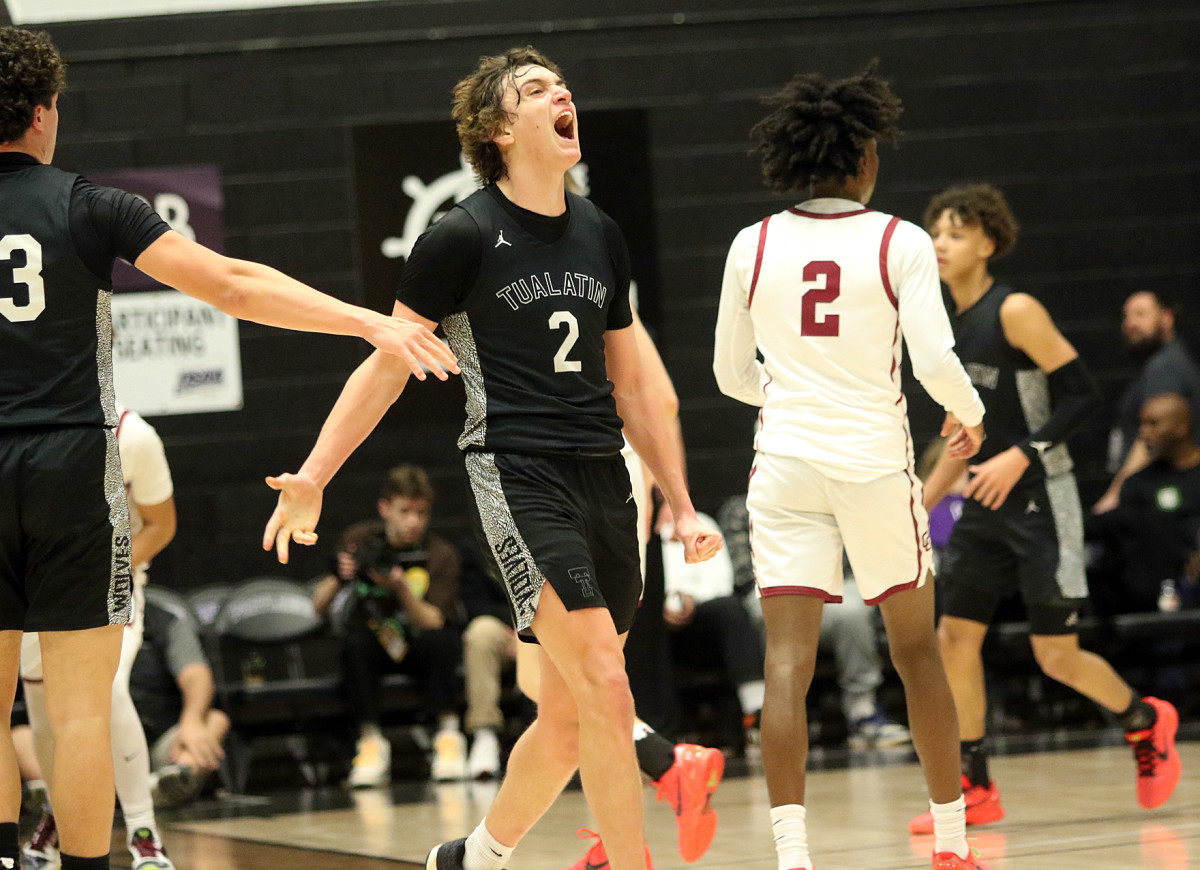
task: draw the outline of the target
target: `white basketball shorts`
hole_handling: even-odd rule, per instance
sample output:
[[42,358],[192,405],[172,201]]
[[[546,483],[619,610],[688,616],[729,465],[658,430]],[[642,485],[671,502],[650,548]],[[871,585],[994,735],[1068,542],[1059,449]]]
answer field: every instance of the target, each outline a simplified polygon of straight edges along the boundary
[[875,604],[897,592],[922,586],[932,566],[932,550],[920,483],[911,467],[867,482],[848,482],[830,478],[801,459],[758,452],[750,478],[747,502],[751,524],[751,545],[759,595],[797,594],[818,597],[828,602],[841,602],[842,576],[843,547],[861,594],[867,604]]

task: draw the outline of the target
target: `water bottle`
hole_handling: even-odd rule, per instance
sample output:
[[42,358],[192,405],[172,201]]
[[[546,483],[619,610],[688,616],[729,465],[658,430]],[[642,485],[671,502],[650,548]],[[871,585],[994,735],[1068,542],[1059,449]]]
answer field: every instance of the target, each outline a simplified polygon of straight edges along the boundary
[[1179,611],[1181,604],[1178,590],[1175,581],[1171,579],[1166,579],[1162,581],[1157,604],[1159,611],[1166,612],[1174,612]]

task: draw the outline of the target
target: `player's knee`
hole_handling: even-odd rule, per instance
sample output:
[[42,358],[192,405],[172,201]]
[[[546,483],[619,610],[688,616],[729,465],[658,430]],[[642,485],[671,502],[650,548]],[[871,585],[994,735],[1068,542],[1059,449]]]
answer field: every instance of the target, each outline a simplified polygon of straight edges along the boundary
[[894,666],[901,677],[916,669],[924,667],[941,667],[941,650],[939,640],[931,631],[928,636],[906,638],[899,642],[889,640],[889,652]]
[[950,668],[960,666],[976,653],[975,642],[953,626],[943,620],[939,626],[936,633],[938,649],[946,667]]
[[764,665],[764,675],[771,694],[789,690],[793,694],[807,695],[816,667],[816,651],[812,650],[810,654],[791,656],[772,656],[769,652]]

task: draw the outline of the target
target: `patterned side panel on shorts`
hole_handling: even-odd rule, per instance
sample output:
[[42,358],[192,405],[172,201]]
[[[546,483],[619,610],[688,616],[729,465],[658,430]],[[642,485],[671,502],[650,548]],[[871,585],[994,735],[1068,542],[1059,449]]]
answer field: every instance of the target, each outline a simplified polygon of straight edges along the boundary
[[454,313],[443,319],[442,324],[448,342],[458,361],[466,395],[466,421],[458,443],[459,449],[484,446],[486,436],[486,426],[487,396],[476,343],[469,318],[466,313]]
[[504,584],[516,622],[517,631],[526,630],[530,625],[534,617],[545,578],[538,568],[526,543],[518,530],[505,496],[493,453],[469,452],[465,454],[466,467],[485,535],[492,553],[501,571]]
[[1083,539],[1084,534],[1081,504],[1074,474],[1068,473],[1045,479],[1045,485],[1058,539],[1059,562],[1056,573],[1056,580],[1063,598],[1085,598],[1088,594],[1086,579]]
[[112,527],[112,556],[108,596],[109,625],[124,625],[130,622],[132,616],[131,603],[132,588],[131,565],[131,534],[127,501],[115,430],[106,429],[105,497],[109,506],[109,520]]

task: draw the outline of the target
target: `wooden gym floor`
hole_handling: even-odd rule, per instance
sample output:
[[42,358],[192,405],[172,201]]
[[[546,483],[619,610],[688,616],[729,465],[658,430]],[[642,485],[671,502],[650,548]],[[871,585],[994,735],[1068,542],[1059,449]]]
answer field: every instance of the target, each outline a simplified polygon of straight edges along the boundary
[[[1142,811],[1134,800],[1134,767],[1131,753],[1109,733],[1094,748],[1042,750],[994,758],[993,769],[1008,815],[1002,822],[968,831],[992,870],[1178,870],[1200,866],[1200,741],[1180,742],[1185,776],[1172,799],[1157,811]],[[211,802],[190,811],[190,817],[166,814],[159,819],[169,851],[180,870],[262,870],[269,868],[372,870],[420,867],[434,842],[467,834],[483,816],[496,784],[462,783],[433,786],[401,782],[389,790],[302,792],[268,798],[243,798]],[[932,838],[909,838],[907,820],[927,806],[920,771],[906,752],[897,757],[850,756],[848,768],[813,771],[809,779],[809,837],[816,865],[823,870],[902,870],[928,867]],[[744,776],[729,775],[713,800],[721,819],[714,844],[694,867],[775,870],[765,783],[753,766]],[[582,857],[586,844],[573,836],[576,828],[590,826],[582,793],[568,790],[520,846],[509,865],[512,870],[563,870]],[[671,812],[647,789],[647,838],[657,870],[682,869]],[[123,832],[114,836],[114,867],[124,867]]]

